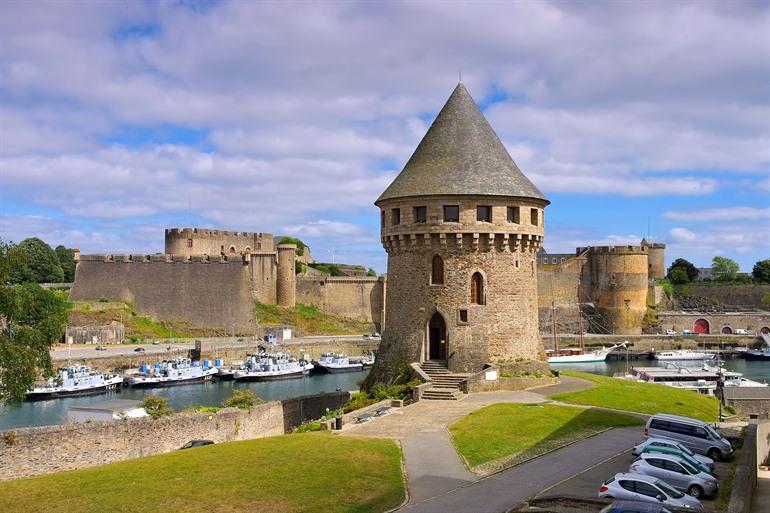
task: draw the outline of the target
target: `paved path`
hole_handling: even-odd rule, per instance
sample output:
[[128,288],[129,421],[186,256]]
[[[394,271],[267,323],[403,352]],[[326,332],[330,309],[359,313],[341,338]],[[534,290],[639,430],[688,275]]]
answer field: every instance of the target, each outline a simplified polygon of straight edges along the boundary
[[423,501],[411,500],[408,506],[400,510],[405,513],[442,513],[453,512],[476,513],[501,513],[517,506],[540,490],[552,486],[613,456],[632,445],[639,437],[639,428],[623,428],[611,430],[573,444],[520,465],[511,468],[448,492]]
[[754,491],[750,513],[766,513],[770,504],[770,471],[759,471],[758,476],[757,485]]
[[[462,506],[455,507],[452,501],[445,502],[443,498],[459,494],[460,499],[474,500],[474,496],[484,504],[495,504],[501,500],[511,508],[523,499],[546,486],[537,485],[528,479],[514,478],[521,485],[520,493],[512,494],[495,491],[500,497],[493,499],[483,497],[491,483],[502,483],[499,477],[505,473],[499,473],[484,479],[466,469],[452,444],[447,426],[472,412],[491,404],[502,403],[535,403],[547,401],[546,395],[583,389],[594,385],[590,382],[565,376],[560,384],[524,391],[510,392],[506,391],[470,394],[459,401],[422,401],[362,424],[347,425],[340,434],[345,435],[392,438],[401,441],[408,480],[409,504],[405,511],[444,511],[471,511],[464,502]],[[582,470],[588,465],[578,457],[571,465],[561,468]],[[544,470],[543,475],[559,475],[537,463],[544,459],[539,458],[527,464]],[[601,454],[588,449],[591,459]],[[501,486],[509,487],[507,482]]]

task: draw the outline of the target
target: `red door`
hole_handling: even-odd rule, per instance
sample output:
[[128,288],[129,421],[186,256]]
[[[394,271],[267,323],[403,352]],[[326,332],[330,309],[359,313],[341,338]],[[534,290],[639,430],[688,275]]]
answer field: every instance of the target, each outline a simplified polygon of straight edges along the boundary
[[704,319],[699,319],[695,321],[693,332],[699,334],[709,334],[710,330],[708,321]]

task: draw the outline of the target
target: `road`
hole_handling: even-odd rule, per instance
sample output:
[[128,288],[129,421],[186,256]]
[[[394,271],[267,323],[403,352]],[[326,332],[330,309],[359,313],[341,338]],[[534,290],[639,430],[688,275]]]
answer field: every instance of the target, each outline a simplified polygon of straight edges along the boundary
[[[179,339],[161,339],[158,344],[149,343],[137,344],[115,344],[99,346],[89,344],[57,345],[52,351],[52,360],[61,361],[72,359],[94,359],[144,355],[163,354],[171,352],[185,352],[195,347],[195,339],[187,339],[183,341]],[[318,344],[328,344],[336,341],[355,342],[373,342],[378,340],[357,335],[345,336],[335,336],[299,337],[281,342],[281,346],[298,346]],[[257,344],[266,344],[252,339],[245,339],[241,341],[225,338],[199,338],[202,342],[215,344],[218,349],[239,349],[256,348]],[[96,347],[105,347],[107,350],[96,350]],[[135,350],[143,347],[144,353]]]

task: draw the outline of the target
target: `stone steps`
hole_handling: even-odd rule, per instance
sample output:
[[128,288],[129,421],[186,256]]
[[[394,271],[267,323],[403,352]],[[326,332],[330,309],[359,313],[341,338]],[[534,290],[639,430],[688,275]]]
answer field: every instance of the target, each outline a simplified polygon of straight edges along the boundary
[[424,391],[421,398],[428,400],[457,400],[463,397],[464,394],[456,388],[452,389],[443,389],[433,387],[429,389]]
[[464,374],[454,374],[450,372],[445,361],[427,361],[420,364],[421,369],[431,378],[432,386],[423,392],[422,398],[428,400],[456,400],[461,399],[464,395],[459,389],[459,384],[468,377]]

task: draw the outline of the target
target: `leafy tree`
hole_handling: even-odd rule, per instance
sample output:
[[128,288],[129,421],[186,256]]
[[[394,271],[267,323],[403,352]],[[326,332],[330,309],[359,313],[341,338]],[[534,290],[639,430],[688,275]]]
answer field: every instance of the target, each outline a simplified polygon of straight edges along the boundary
[[23,251],[19,246],[12,243],[8,243],[0,239],[0,285],[7,285],[14,281],[15,277],[27,273],[27,265],[25,255]]
[[38,284],[28,283],[20,285],[8,285],[9,279],[13,272],[23,268],[23,253],[13,246],[0,241],[0,402],[15,403],[23,401],[27,393],[33,386],[40,373],[45,377],[54,375],[50,355],[51,345],[62,337],[67,319],[68,302],[53,292],[42,289]]
[[376,271],[371,268],[370,267],[367,271],[367,276],[369,276],[376,277],[377,275]]
[[326,273],[334,277],[339,276],[345,276],[341,269],[336,264],[318,263],[313,263],[308,265],[318,270]]
[[29,282],[38,283],[42,283],[61,282],[64,278],[64,272],[57,256],[53,249],[47,244],[39,238],[29,238],[22,241],[18,246],[20,250],[24,252],[25,258],[27,265],[25,269],[18,269],[12,275],[12,281],[19,283],[25,283]]
[[235,390],[231,396],[223,401],[223,406],[228,407],[235,407],[241,409],[247,409],[247,410],[256,405],[262,403],[262,400],[253,392],[249,390]]
[[59,245],[54,250],[60,265],[62,268],[64,274],[63,281],[69,283],[74,282],[75,268],[75,263],[72,249]]
[[690,281],[688,276],[685,270],[681,267],[677,267],[672,269],[668,271],[668,278],[672,283],[677,284],[684,284]]
[[766,283],[770,283],[770,258],[762,260],[755,263],[753,267],[752,274],[755,280],[759,282]]
[[727,281],[734,280],[739,270],[738,264],[733,260],[729,258],[719,256],[715,256],[712,261],[712,272],[718,281]]
[[151,417],[156,418],[170,415],[174,413],[174,409],[168,405],[168,399],[164,397],[150,395],[145,397],[145,398],[140,405]]
[[[692,263],[685,259],[679,258],[674,261],[668,269],[666,277],[675,283],[685,283],[693,281],[698,277],[699,271]],[[682,274],[677,273],[677,279],[674,279],[671,274],[674,269],[682,269],[687,277],[686,281],[678,281],[682,279]]]
[[285,236],[280,239],[279,244],[294,244],[297,246],[296,253],[297,256],[303,256],[305,252],[306,245],[299,239],[287,236]]

